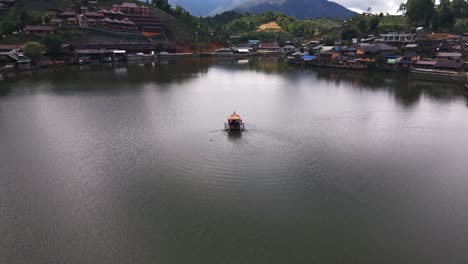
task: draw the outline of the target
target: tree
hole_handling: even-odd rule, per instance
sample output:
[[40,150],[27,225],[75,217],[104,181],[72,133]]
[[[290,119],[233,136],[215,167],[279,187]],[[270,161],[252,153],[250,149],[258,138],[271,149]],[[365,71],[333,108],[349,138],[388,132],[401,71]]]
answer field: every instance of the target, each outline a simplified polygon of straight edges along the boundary
[[435,29],[439,29],[452,30],[455,24],[455,18],[454,13],[451,7],[451,4],[449,0],[441,0],[436,12],[435,16],[433,20],[433,28]]
[[398,10],[396,11],[401,13],[404,14],[405,14],[407,9],[406,7],[406,3],[401,3]]
[[341,38],[344,40],[350,40],[354,38],[357,38],[358,34],[358,32],[354,29],[347,29],[343,30],[343,31],[341,35]]
[[435,4],[434,0],[408,0],[405,5],[405,10],[406,8],[405,14],[408,18],[411,23],[419,25],[428,26],[430,25],[435,12],[434,8]]
[[379,16],[375,16],[371,18],[369,22],[369,30],[373,31],[377,30],[378,27],[380,23],[380,18]]
[[368,31],[368,23],[366,19],[361,19],[357,24],[357,28],[359,31],[360,32],[364,34],[365,33]]
[[41,44],[37,42],[27,42],[24,46],[24,51],[25,55],[29,57],[33,62],[37,62],[42,55],[42,48],[43,48]]
[[333,46],[335,45],[335,41],[334,40],[330,38],[327,38],[323,40],[323,45],[328,46]]
[[26,22],[28,20],[28,16],[26,12],[18,12],[15,6],[8,11],[8,13],[4,17],[0,25],[1,33],[1,35],[9,35],[16,31],[18,31],[23,28],[24,28],[25,24],[25,20]]
[[42,41],[44,44],[46,48],[46,51],[49,56],[54,57],[58,56],[61,52],[63,43],[61,39],[57,37],[53,36],[44,36]]
[[467,4],[466,0],[453,0],[451,3],[451,7],[453,12],[454,12],[455,17],[459,18],[466,17],[468,14],[468,2]]
[[[42,24],[43,20],[43,14],[41,12],[37,11],[33,11],[29,13],[29,17],[27,23],[29,25],[37,25]],[[25,20],[24,22],[26,22]]]
[[165,11],[169,11],[171,7],[171,6],[168,2],[168,0],[152,0],[152,2],[151,2],[153,6],[155,6],[160,9]]

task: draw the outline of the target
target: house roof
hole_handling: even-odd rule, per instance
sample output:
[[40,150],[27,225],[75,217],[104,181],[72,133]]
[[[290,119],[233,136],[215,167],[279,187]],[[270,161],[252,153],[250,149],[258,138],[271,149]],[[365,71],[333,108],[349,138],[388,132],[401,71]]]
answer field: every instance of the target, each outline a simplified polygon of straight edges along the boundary
[[77,14],[73,11],[65,11],[61,13],[60,12],[59,16],[74,16]]
[[125,2],[119,5],[114,5],[117,6],[123,7],[138,8],[139,6],[135,4],[137,3],[131,3]]
[[418,47],[418,44],[408,44],[404,47],[407,48],[414,48]]
[[433,66],[437,64],[437,61],[418,61],[417,60],[416,65],[420,65]]
[[104,53],[100,50],[96,49],[77,49],[76,52],[78,54],[99,54]]
[[82,14],[85,16],[103,16],[97,12],[90,12],[88,11]]
[[320,51],[323,53],[324,52],[329,52],[331,51],[336,47],[332,46],[322,46]]
[[366,51],[394,51],[398,49],[396,48],[384,43],[376,43],[372,45],[364,45],[359,48],[363,50]]
[[402,37],[411,36],[415,36],[415,34],[411,33],[404,33],[394,32],[390,32],[385,34],[380,34],[378,35],[383,37],[388,36],[395,36]]
[[41,25],[39,26],[26,26],[25,29],[27,31],[53,31],[54,29],[54,28],[50,26],[45,26]]
[[16,49],[21,49],[25,46],[21,44],[16,45],[14,44],[3,44],[1,45],[0,46],[0,50],[5,51],[10,51]]
[[305,55],[300,58],[303,59],[305,61],[309,61],[314,60],[318,58],[317,56],[309,55]]
[[435,56],[440,57],[462,57],[462,54],[461,53],[445,52],[440,52]]
[[292,56],[302,56],[309,55],[307,53],[298,51],[294,53],[293,52]]
[[281,47],[277,44],[279,43],[274,42],[272,43],[262,43],[260,44],[260,48],[279,48]]
[[12,52],[9,55],[9,57],[17,61],[18,62],[31,62],[31,59],[23,54],[22,53]]
[[351,47],[343,49],[343,51],[348,52],[356,52],[357,50],[357,49],[353,47]]

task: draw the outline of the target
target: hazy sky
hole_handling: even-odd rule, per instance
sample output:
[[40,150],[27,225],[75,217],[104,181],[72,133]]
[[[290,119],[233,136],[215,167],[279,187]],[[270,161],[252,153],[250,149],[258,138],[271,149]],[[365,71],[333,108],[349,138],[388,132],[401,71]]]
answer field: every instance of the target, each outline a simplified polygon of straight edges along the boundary
[[399,6],[402,2],[406,2],[406,0],[370,0],[366,1],[358,0],[329,0],[340,4],[348,8],[357,12],[361,12],[365,10],[369,7],[372,7],[372,12],[377,13],[384,12],[382,13],[387,13],[395,14]]

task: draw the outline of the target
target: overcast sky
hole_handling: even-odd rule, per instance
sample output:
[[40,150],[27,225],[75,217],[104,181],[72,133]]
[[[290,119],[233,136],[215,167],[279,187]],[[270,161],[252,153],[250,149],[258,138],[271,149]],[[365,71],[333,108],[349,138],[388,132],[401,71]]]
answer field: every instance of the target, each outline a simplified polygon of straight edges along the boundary
[[358,0],[329,0],[340,4],[352,10],[360,13],[366,10],[371,7],[373,13],[380,13],[380,12],[393,14],[397,13],[399,6],[402,2],[406,2],[406,0],[370,0],[366,1]]

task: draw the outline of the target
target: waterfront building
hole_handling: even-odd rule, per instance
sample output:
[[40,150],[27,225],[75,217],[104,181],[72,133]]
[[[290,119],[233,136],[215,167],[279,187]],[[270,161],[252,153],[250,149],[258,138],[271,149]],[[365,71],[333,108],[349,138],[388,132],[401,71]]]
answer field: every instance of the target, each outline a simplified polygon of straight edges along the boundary
[[277,42],[272,42],[274,43],[261,43],[258,48],[258,52],[281,52],[282,50],[282,49]]
[[313,49],[317,55],[318,57],[318,61],[323,64],[333,64],[337,62],[337,60],[341,55],[341,47],[337,46],[318,46]]
[[291,52],[295,52],[297,50],[294,46],[290,45],[287,45],[283,47],[283,52],[287,53]]
[[400,57],[399,64],[400,68],[408,69],[409,68],[420,60],[420,55],[416,53],[409,52],[404,54]]
[[461,61],[462,59],[462,54],[458,52],[438,52],[436,55],[436,60],[439,62],[448,62]]
[[376,43],[371,45],[367,44],[368,45],[362,45],[358,48],[357,49],[356,53],[357,57],[356,61],[359,62],[364,63],[373,62],[377,56],[381,55],[385,56],[389,55],[394,54],[397,49],[398,48],[394,47],[388,45],[384,43]]
[[4,52],[0,52],[0,58],[6,63],[3,67],[3,68],[8,69],[27,70],[31,68],[31,60],[29,57],[25,56],[21,50],[17,49],[12,49],[12,50]]
[[255,48],[259,47],[260,43],[261,43],[260,40],[248,40],[248,44],[253,48]]
[[90,63],[101,62],[103,58],[103,51],[99,49],[77,49],[76,52],[76,59],[79,64],[85,64]]

